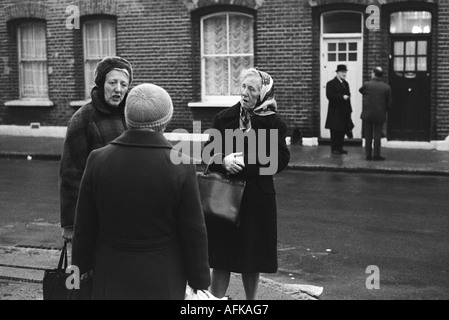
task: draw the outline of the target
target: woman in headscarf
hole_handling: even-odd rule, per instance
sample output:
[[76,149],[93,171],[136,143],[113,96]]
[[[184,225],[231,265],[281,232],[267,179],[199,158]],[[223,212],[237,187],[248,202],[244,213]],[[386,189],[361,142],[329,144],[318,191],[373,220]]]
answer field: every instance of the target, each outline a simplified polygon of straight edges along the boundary
[[[241,273],[247,300],[256,300],[260,273],[276,273],[278,268],[277,253],[277,214],[273,174],[279,173],[287,167],[290,158],[290,154],[285,141],[287,133],[287,127],[277,113],[277,105],[274,93],[274,81],[269,74],[253,68],[242,71],[241,82],[241,99],[239,103],[229,109],[218,113],[214,119],[213,128],[221,132],[223,143],[222,150],[226,150],[225,145],[233,142],[226,141],[225,130],[229,129],[242,131],[248,135],[254,133],[257,141],[250,142],[246,138],[243,146],[234,145],[232,153],[223,155],[222,160],[211,166],[211,170],[231,175],[233,179],[247,181],[240,209],[240,225],[236,226],[221,220],[210,218],[206,219],[208,229],[210,265],[213,269],[211,290],[214,295],[220,298],[225,297],[229,282],[231,272]],[[273,156],[277,162],[277,166],[272,175],[261,174],[270,164],[262,165],[259,160],[260,153],[273,161]],[[259,150],[263,137],[259,134],[266,129],[266,150]],[[277,131],[277,145],[273,146],[270,138],[271,130]],[[250,159],[256,159],[255,163]]]

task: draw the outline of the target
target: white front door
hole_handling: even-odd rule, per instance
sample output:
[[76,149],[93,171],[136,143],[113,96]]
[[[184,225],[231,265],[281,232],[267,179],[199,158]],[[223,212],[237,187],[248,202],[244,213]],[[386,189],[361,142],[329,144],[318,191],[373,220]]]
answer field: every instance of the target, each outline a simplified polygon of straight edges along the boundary
[[362,95],[358,92],[363,84],[363,43],[362,38],[340,38],[334,35],[332,38],[322,40],[321,49],[321,138],[330,138],[330,131],[324,128],[328,111],[328,100],[326,96],[326,84],[336,76],[336,69],[339,64],[345,64],[348,68],[347,81],[349,84],[351,92],[351,101],[353,109],[352,119],[355,125],[353,132],[355,138],[362,139],[362,122],[360,118],[362,110]]

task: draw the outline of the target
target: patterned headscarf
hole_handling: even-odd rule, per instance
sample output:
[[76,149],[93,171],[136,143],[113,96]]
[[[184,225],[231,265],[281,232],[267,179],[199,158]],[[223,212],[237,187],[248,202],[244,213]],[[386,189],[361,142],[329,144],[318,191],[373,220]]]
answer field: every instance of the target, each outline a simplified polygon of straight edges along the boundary
[[252,129],[251,120],[251,116],[267,116],[271,115],[276,114],[277,110],[277,103],[275,99],[275,90],[274,81],[271,76],[267,73],[256,69],[260,76],[262,81],[262,86],[259,99],[255,107],[252,111],[248,111],[241,107],[240,118],[240,129],[245,132],[247,132]]

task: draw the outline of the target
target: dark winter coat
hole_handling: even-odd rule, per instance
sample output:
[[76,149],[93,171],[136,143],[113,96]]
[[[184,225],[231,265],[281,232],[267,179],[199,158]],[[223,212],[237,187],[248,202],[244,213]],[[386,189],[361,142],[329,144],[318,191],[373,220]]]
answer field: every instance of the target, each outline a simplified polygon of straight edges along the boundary
[[90,153],[94,150],[103,147],[121,135],[126,129],[126,124],[124,116],[124,102],[116,109],[108,106],[100,96],[99,90],[94,88],[91,95],[92,101],[78,110],[71,119],[68,125],[63,151],[59,174],[61,227],[73,227],[76,207],[81,179]]
[[[240,226],[236,227],[223,221],[211,219],[206,220],[208,229],[210,266],[214,268],[241,273],[275,273],[278,267],[277,256],[277,212],[273,176],[260,175],[261,163],[249,165],[249,154],[248,143],[245,147],[238,150],[235,145],[233,152],[244,152],[246,168],[239,174],[232,178],[248,181],[245,190],[240,210],[241,219]],[[271,146],[268,138],[267,151],[277,155],[278,165],[277,172],[283,171],[288,165],[290,158],[290,154],[285,141],[287,133],[287,126],[278,115],[265,116],[252,116],[252,130],[255,130],[257,141],[259,138],[258,129],[273,129],[278,130],[278,150]],[[214,118],[213,128],[219,130],[223,138],[223,151],[225,142],[225,129],[239,130],[240,108],[240,103],[228,109],[221,112]],[[225,173],[223,166],[219,164],[212,166],[212,170]],[[266,136],[269,137],[269,130]],[[258,141],[253,146],[258,145]]]
[[352,111],[351,100],[344,100],[344,95],[351,96],[349,85],[344,79],[342,83],[336,76],[334,79],[327,83],[326,91],[326,95],[329,101],[329,105],[327,118],[325,127],[330,130],[342,132],[349,134],[353,130],[354,126],[351,117]]
[[392,108],[393,104],[392,98],[391,87],[382,80],[381,78],[375,77],[372,81],[366,82],[360,90],[359,90],[362,95],[363,93],[363,109],[361,117],[363,121],[375,123],[382,124],[386,122],[387,112]]
[[81,274],[94,268],[94,280],[93,299],[163,299],[183,299],[187,281],[193,289],[207,289],[210,284],[208,257],[207,234],[199,194],[195,166],[186,164],[175,165],[171,160],[172,146],[164,137],[162,133],[155,133],[148,130],[132,130],[126,132],[108,146],[93,152],[89,158],[81,185],[74,232],[73,255],[73,264],[80,268]]

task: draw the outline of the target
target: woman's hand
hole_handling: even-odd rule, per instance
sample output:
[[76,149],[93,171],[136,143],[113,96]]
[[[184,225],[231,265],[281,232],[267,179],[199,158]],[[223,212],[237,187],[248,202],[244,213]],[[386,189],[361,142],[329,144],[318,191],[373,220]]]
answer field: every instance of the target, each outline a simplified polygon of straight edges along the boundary
[[64,228],[62,234],[63,239],[68,243],[72,243],[73,239],[73,235],[74,231],[73,228]]
[[240,173],[245,167],[243,155],[243,153],[232,153],[224,158],[223,162],[223,166],[228,173],[234,175]]
[[92,270],[88,272],[82,275],[81,274],[80,280],[84,280],[93,279],[94,277],[94,271]]

